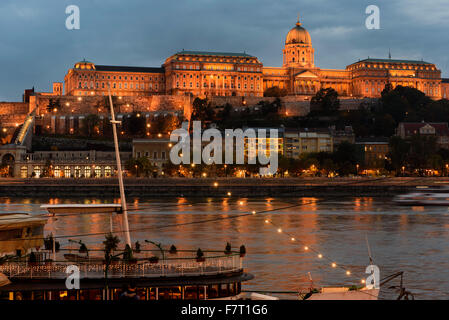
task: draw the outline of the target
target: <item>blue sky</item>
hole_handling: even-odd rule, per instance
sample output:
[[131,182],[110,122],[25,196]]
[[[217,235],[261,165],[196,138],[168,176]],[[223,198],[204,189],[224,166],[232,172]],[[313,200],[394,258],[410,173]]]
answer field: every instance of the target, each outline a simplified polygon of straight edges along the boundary
[[[322,68],[342,68],[355,61],[369,57],[386,58],[391,47],[392,58],[422,59],[436,64],[443,73],[443,77],[449,77],[449,0],[352,0],[238,0],[87,0],[1,0],[0,8],[0,101],[19,101],[24,89],[34,87],[39,91],[49,91],[52,81],[62,81],[67,70],[76,62],[84,58],[98,64],[145,66],[160,66],[168,56],[182,49],[191,50],[246,52],[256,56],[267,66],[282,66],[282,49],[287,33],[294,25],[298,11],[304,27],[310,32],[315,53],[315,64]],[[71,4],[79,6],[81,13],[81,29],[70,31],[65,28],[65,8]],[[380,8],[380,30],[365,29],[365,8],[372,3]]]

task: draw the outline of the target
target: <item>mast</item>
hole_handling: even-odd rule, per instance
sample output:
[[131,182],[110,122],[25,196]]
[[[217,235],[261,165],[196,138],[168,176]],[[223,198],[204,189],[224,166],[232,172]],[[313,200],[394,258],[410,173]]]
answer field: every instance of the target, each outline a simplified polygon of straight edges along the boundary
[[108,83],[108,92],[110,105],[111,115],[111,122],[113,130],[114,143],[117,166],[117,171],[119,183],[120,196],[123,216],[123,221],[125,236],[125,240],[128,245],[132,248],[129,230],[128,218],[127,211],[127,207],[124,190],[123,178],[121,166],[121,161],[119,152],[119,148],[117,134],[117,130],[116,125],[121,123],[121,121],[116,121],[115,116],[111,94],[110,87],[110,83]]

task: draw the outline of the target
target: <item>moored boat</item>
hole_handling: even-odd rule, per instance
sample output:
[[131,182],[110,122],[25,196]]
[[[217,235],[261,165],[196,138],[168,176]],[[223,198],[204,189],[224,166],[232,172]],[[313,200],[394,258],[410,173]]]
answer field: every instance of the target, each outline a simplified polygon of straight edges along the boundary
[[399,205],[414,206],[449,206],[449,193],[422,192],[415,192],[407,194],[396,196],[393,201]]
[[9,254],[26,253],[32,248],[41,247],[43,244],[43,236],[44,226],[47,222],[47,218],[40,216],[36,216],[26,213],[0,213],[0,256]]

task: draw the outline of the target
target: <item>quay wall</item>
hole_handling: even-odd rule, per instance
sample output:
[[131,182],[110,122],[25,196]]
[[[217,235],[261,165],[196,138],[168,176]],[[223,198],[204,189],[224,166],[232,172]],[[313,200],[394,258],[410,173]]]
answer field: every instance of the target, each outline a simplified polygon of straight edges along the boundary
[[[408,181],[386,180],[373,179],[349,181],[345,179],[336,182],[322,180],[312,184],[309,180],[295,179],[271,179],[225,179],[178,179],[142,178],[140,179],[125,179],[125,190],[128,197],[137,197],[142,198],[151,197],[228,197],[226,193],[231,192],[232,196],[243,197],[301,197],[305,196],[319,198],[323,196],[390,196],[415,190],[418,185],[432,185],[435,181],[418,179]],[[97,197],[102,198],[119,197],[119,191],[116,179],[52,179],[43,178],[39,179],[0,179],[0,197],[50,197]],[[218,181],[218,188],[213,185],[214,181]]]

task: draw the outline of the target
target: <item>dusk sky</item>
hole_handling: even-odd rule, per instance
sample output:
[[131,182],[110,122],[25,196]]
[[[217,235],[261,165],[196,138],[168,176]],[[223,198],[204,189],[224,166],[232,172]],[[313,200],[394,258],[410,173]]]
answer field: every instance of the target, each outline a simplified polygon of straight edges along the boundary
[[[135,66],[160,66],[168,56],[183,49],[190,50],[244,52],[257,56],[265,66],[282,66],[282,50],[287,32],[294,26],[298,12],[303,26],[309,31],[315,51],[315,66],[322,68],[344,68],[355,61],[369,57],[387,58],[390,47],[393,59],[416,59],[435,63],[442,72],[442,77],[449,77],[449,0],[369,0],[295,0],[239,0],[168,0],[162,1],[144,0],[0,0],[0,101],[20,101],[24,89],[34,87],[38,91],[50,91],[51,83],[55,81],[63,82],[65,73],[78,61],[85,59],[97,64]],[[81,29],[68,31],[65,26],[65,8],[72,4],[80,7]],[[380,30],[368,30],[365,26],[365,8],[372,3],[380,8]]]

